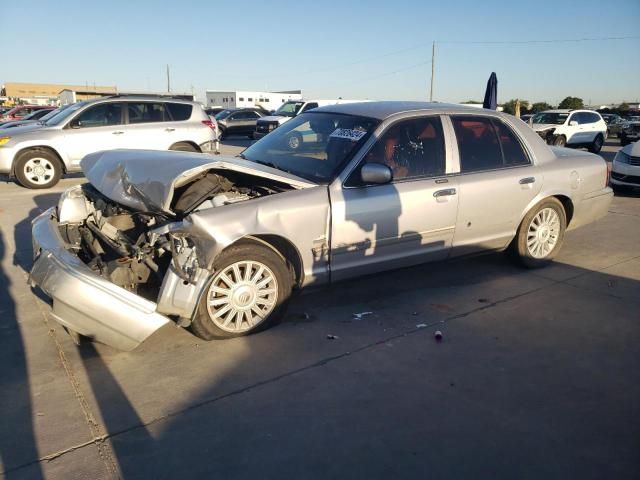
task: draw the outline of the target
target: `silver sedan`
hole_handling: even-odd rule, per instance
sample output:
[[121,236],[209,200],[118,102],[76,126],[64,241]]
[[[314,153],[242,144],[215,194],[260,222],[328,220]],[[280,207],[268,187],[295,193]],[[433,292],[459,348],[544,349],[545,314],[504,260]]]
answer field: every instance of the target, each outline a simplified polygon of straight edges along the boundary
[[[66,190],[57,205],[33,221],[34,264],[31,280],[53,299],[52,316],[71,331],[122,349],[132,349],[167,322],[176,322],[205,339],[236,337],[258,331],[280,319],[294,290],[395,268],[481,252],[508,250],[523,267],[543,267],[558,253],[566,230],[584,225],[606,214],[612,198],[606,163],[601,157],[585,152],[547,146],[524,122],[497,112],[452,105],[405,102],[372,102],[327,106],[296,117],[245,150],[239,157],[229,158],[178,152],[118,150],[90,154],[81,162],[88,183]],[[296,150],[289,149],[291,137],[299,139]]]

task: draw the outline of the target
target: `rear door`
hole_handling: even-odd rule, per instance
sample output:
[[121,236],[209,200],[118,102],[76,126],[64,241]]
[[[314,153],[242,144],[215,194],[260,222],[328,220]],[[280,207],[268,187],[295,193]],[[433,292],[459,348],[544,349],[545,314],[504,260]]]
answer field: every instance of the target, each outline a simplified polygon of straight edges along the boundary
[[176,128],[172,123],[171,118],[163,102],[144,101],[126,102],[126,115],[127,123],[124,129],[123,142],[123,148],[162,150],[168,150],[171,145],[180,140]]
[[122,148],[123,128],[123,104],[118,102],[106,102],[91,106],[76,115],[64,128],[64,141],[62,145],[66,152],[72,168],[76,168],[83,157],[88,154],[96,151]]
[[452,255],[461,255],[481,250],[504,248],[513,237],[523,212],[542,187],[542,174],[534,165],[524,143],[510,126],[499,119],[472,115],[453,115],[451,119],[455,133],[460,163],[458,179],[459,200]]

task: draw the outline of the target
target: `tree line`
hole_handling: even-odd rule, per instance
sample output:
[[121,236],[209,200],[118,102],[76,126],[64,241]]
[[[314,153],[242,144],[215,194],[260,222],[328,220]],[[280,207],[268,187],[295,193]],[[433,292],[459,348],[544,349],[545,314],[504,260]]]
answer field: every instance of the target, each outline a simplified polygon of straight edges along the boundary
[[[556,107],[546,102],[541,102],[531,103],[526,100],[518,99],[512,99],[502,105],[504,112],[513,115],[516,113],[516,105],[519,100],[520,104],[520,115],[529,114],[534,114],[543,111],[556,108],[559,109],[581,109],[586,108],[582,98],[569,96],[561,101]],[[617,113],[623,115],[629,111],[629,104],[623,101],[617,108],[611,109],[603,109],[602,112],[609,113]]]

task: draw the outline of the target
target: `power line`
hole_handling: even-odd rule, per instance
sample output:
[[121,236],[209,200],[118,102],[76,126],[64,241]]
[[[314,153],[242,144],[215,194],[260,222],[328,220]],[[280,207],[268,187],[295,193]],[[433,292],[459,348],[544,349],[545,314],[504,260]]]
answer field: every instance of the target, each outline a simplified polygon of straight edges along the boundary
[[452,41],[444,40],[435,42],[439,44],[448,44],[455,45],[453,44],[469,45],[509,45],[532,44],[570,43],[594,41],[610,41],[621,40],[640,39],[640,36],[634,36],[604,37],[592,37],[568,39],[548,39],[526,40],[500,41]]

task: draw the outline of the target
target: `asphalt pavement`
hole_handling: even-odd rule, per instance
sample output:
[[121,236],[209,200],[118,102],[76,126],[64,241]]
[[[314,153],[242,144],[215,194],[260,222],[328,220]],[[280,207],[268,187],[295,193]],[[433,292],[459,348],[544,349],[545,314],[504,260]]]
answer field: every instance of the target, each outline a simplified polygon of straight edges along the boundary
[[[78,347],[50,317],[48,300],[26,284],[31,262],[30,220],[56,202],[61,190],[85,180],[76,174],[49,191],[29,191],[9,182],[0,182],[0,320],[0,477],[10,479],[124,478],[325,479],[335,478],[640,479],[640,206],[640,196],[616,196],[607,216],[595,223],[567,233],[562,251],[553,265],[541,270],[524,270],[511,264],[502,253],[432,264],[371,276],[296,296],[284,321],[266,332],[236,340],[205,342],[172,324],[160,330],[133,352],[121,352],[104,345],[85,343]],[[238,154],[250,141],[230,138],[223,146],[223,153]],[[610,161],[619,147],[608,141],[602,154]]]

